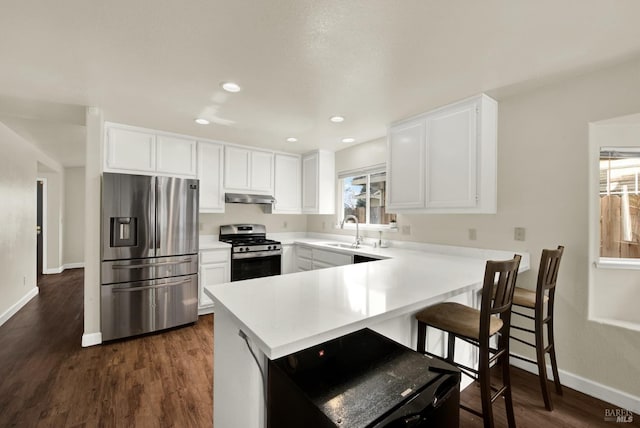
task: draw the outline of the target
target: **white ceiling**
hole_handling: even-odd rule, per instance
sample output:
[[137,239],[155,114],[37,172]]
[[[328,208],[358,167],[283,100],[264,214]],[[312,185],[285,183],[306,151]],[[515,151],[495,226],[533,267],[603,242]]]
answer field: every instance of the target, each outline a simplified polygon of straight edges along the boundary
[[[3,2],[0,11],[0,97],[29,100],[44,106],[75,109],[86,104],[103,108],[107,120],[249,145],[301,153],[319,147],[336,150],[346,147],[339,139],[354,136],[357,143],[383,136],[389,123],[480,92],[498,93],[497,89],[543,81],[624,60],[640,55],[639,0],[479,0],[351,0],[347,1],[311,0],[194,0],[169,2],[153,0],[12,0]],[[68,131],[59,129],[66,121],[54,113],[56,124],[0,110],[0,120],[17,129],[66,165],[76,164],[78,159],[71,160],[67,144],[82,144],[83,134],[72,120]],[[227,79],[241,84],[243,92],[228,95],[218,86]],[[348,118],[342,125],[329,122],[328,118],[337,113]],[[200,126],[192,121],[200,115],[212,120],[212,125]],[[284,141],[290,135],[300,139],[296,144]],[[57,141],[47,145],[48,136]]]

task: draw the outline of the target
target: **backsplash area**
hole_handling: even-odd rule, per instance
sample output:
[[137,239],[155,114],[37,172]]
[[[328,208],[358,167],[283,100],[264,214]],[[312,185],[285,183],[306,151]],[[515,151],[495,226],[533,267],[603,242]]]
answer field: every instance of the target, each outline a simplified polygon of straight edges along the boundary
[[268,233],[285,232],[306,232],[307,228],[307,215],[283,214],[268,214],[264,213],[259,205],[253,204],[231,204],[227,203],[225,207],[225,213],[218,214],[200,213],[200,235],[218,235],[220,225],[245,223],[260,224],[265,224]]

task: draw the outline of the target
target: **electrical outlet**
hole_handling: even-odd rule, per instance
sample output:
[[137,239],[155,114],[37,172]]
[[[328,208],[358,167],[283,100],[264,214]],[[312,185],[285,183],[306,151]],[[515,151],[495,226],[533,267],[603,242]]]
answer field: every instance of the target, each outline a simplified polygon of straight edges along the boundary
[[515,227],[514,230],[514,240],[519,241],[525,241],[525,228],[523,227]]
[[325,230],[326,228],[326,223],[324,220],[322,223],[322,229]]
[[283,224],[283,228],[287,228],[288,226],[288,225],[287,221],[284,221]]
[[477,238],[477,231],[475,228],[472,228],[468,229],[468,239],[471,240],[476,240]]
[[409,225],[405,225],[401,227],[401,233],[407,235],[411,234],[411,226]]
[[23,276],[23,286],[26,286],[26,276]]

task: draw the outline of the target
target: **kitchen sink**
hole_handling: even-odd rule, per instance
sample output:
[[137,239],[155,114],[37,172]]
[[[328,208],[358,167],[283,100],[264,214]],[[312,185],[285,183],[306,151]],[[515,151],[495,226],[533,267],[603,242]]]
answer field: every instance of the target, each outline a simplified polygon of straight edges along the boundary
[[360,247],[358,247],[353,244],[341,243],[327,243],[324,245],[340,248],[352,249],[356,249]]

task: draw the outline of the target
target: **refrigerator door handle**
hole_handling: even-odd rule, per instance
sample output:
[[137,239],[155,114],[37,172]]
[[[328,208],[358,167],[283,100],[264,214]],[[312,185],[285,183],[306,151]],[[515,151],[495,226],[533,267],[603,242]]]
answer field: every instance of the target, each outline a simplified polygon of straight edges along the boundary
[[191,283],[191,278],[179,281],[162,284],[147,286],[139,287],[117,288],[114,287],[112,290],[113,293],[126,292],[135,292],[144,290],[164,288],[174,286],[180,285],[186,283]]
[[131,265],[113,265],[111,268],[115,270],[120,269],[137,269],[151,267],[182,264],[191,263],[191,259],[187,258],[182,260],[176,261],[155,262],[141,264]]

